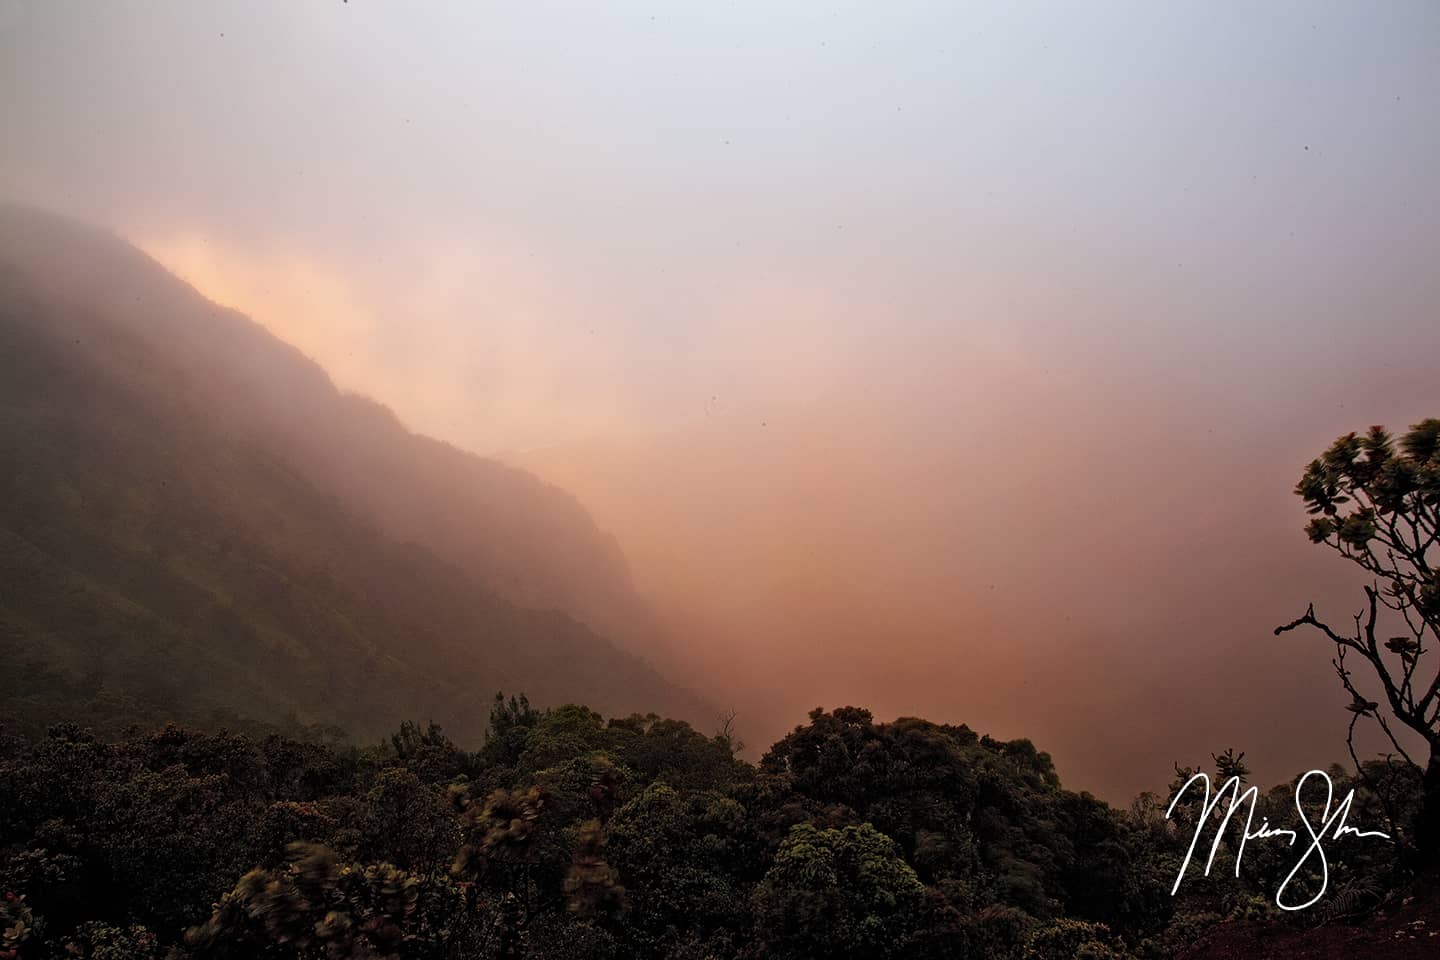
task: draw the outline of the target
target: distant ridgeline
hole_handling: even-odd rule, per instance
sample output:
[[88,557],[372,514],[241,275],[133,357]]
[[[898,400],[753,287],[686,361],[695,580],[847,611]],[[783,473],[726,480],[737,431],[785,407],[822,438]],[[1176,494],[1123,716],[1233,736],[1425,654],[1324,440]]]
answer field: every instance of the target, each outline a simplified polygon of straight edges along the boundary
[[385,407],[337,391],[321,368],[247,318],[210,302],[131,246],[110,235],[33,210],[0,206],[0,659],[0,724],[33,732],[59,718],[115,729],[127,722],[179,719],[208,726],[243,721],[334,725],[371,738],[409,717],[434,718],[463,740],[480,737],[494,690],[526,689],[537,703],[588,702],[607,712],[656,711],[713,726],[716,711],[611,642],[645,648],[656,627],[632,587],[623,554],[571,496],[525,473],[408,432]]

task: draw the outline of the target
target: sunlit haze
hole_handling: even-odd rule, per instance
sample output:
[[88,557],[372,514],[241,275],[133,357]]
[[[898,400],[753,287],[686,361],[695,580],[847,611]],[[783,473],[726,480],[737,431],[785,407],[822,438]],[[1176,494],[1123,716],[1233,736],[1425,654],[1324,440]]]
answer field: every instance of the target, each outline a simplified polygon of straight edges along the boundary
[[1396,430],[1436,413],[1440,343],[1440,7],[1432,3],[547,3],[100,3],[12,0],[0,4],[0,197],[109,227],[216,301],[242,311],[322,364],[339,387],[376,398],[415,430],[525,468],[573,493],[619,544],[662,627],[657,639],[614,638],[737,716],[742,736],[761,750],[817,706],[864,705],[885,719],[914,714],[1034,742],[1052,753],[1066,783],[1120,803],[1228,745],[1243,749],[1263,782],[1343,757],[1347,700],[1315,638],[1270,633],[1311,601],[1342,621],[1354,611],[1359,581],[1341,560],[1307,545],[1294,485],[1304,464],[1338,434],[1383,422]]

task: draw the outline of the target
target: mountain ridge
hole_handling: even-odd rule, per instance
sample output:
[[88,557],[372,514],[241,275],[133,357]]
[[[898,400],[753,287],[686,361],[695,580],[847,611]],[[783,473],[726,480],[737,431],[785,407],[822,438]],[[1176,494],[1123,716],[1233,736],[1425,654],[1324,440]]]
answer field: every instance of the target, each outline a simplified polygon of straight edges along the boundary
[[[96,684],[72,667],[101,663],[99,689],[151,710],[295,717],[373,736],[404,717],[428,713],[466,735],[479,735],[495,689],[526,690],[538,703],[586,699],[611,712],[658,708],[700,723],[714,711],[608,639],[630,619],[643,629],[645,614],[614,538],[598,530],[575,498],[518,470],[408,432],[387,407],[338,391],[318,365],[241,314],[216,306],[118,238],[35,211],[0,207],[0,335],[4,341],[4,455],[0,455],[0,567],[11,587],[0,593],[0,640],[32,676]],[[13,679],[6,701],[41,703],[51,694]],[[192,682],[214,677],[218,689],[199,691]],[[165,664],[185,682],[167,683]]]
[[[625,555],[612,535],[599,529],[574,495],[517,466],[465,451],[447,442],[410,431],[392,409],[371,398],[339,389],[320,364],[240,311],[218,305],[120,236],[31,208],[0,205],[0,256],[49,286],[51,292],[90,310],[103,303],[106,318],[222,378],[214,399],[245,398],[253,415],[285,441],[285,450],[313,481],[332,489],[395,536],[425,543],[442,555],[475,571],[491,586],[520,605],[563,608],[603,633],[627,636],[642,650],[655,640],[655,622],[634,589]],[[422,506],[437,498],[469,511],[465,517],[437,516]],[[499,537],[500,546],[465,538],[471,523]],[[455,489],[456,475],[472,484],[468,490]],[[516,516],[517,501],[530,509]],[[404,462],[403,456],[423,457],[420,462]],[[563,550],[552,549],[563,535]]]

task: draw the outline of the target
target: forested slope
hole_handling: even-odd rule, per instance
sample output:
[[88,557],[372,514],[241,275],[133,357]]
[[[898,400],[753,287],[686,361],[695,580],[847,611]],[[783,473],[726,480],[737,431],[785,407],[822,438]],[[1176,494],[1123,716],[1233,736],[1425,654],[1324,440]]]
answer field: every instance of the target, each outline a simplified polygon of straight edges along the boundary
[[[237,717],[337,724],[356,735],[373,735],[407,716],[434,717],[464,736],[478,737],[494,690],[523,688],[545,704],[582,699],[618,712],[646,708],[707,721],[713,713],[565,609],[587,605],[564,587],[587,542],[602,580],[608,541],[569,498],[522,474],[413,436],[372,404],[341,396],[316,367],[244,319],[220,310],[180,318],[176,312],[204,301],[136,253],[71,225],[11,210],[0,265],[0,650],[10,667],[0,677],[0,716],[34,726],[53,715],[94,720]],[[451,548],[371,509],[353,489],[371,482],[453,530]],[[424,451],[469,467],[447,476],[454,489],[445,500],[367,473],[372,462],[425,477]],[[352,411],[353,430],[332,432],[326,444],[308,444],[281,412],[303,420],[307,402]],[[506,566],[511,542],[522,539],[528,517],[535,517],[532,552],[545,548],[557,558],[548,582],[523,550]],[[365,431],[369,417],[421,452],[413,462]],[[109,301],[87,286],[131,258]],[[494,563],[470,556],[454,543],[489,544]],[[344,454],[352,459],[330,471],[316,458]],[[49,245],[48,260],[14,254]],[[302,433],[325,432],[326,423],[308,419]],[[326,482],[344,474],[352,487]],[[506,515],[492,532],[487,517]]]

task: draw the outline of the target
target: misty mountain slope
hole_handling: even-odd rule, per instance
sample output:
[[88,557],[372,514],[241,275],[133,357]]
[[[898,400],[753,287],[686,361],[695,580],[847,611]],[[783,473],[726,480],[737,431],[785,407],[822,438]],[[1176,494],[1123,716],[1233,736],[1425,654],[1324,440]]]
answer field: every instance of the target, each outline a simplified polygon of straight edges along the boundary
[[585,625],[560,612],[526,609],[500,597],[477,577],[424,546],[390,536],[295,465],[290,442],[236,390],[241,377],[204,363],[201,349],[162,350],[85,297],[65,296],[9,262],[0,263],[0,658],[0,720],[78,714],[93,720],[228,716],[335,723],[362,737],[380,734],[405,717],[434,718],[467,738],[480,734],[495,690],[525,691],[538,702],[585,701],[612,713],[657,709],[703,722],[711,711]]
[[131,245],[105,232],[29,208],[0,205],[0,262],[12,265],[41,300],[62,304],[128,332],[186,369],[206,371],[194,386],[240,421],[265,434],[266,445],[312,482],[395,538],[421,543],[519,606],[563,610],[634,650],[653,650],[658,634],[655,622],[633,587],[625,557],[613,537],[599,529],[574,497],[524,471],[409,432],[389,410],[371,400],[338,391],[320,366],[242,314],[214,304]]

